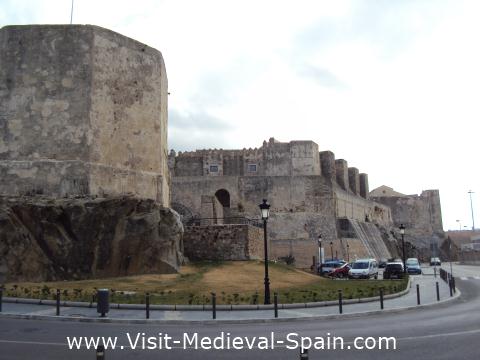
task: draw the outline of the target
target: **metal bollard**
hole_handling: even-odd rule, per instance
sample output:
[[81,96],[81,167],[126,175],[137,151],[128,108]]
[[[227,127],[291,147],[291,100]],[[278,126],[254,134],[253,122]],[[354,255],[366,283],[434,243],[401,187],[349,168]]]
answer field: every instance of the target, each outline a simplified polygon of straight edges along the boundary
[[58,288],[56,291],[56,316],[59,316],[60,314],[60,291]]
[[452,276],[451,278],[452,282],[452,284],[453,292],[456,293],[455,279],[456,278]]
[[338,290],[339,302],[339,313],[342,314],[343,312],[343,299],[342,290],[340,289]]
[[2,308],[3,294],[3,288],[0,284],[0,312],[2,312]]
[[275,318],[278,318],[278,294],[276,293],[274,293],[274,314]]
[[302,347],[300,350],[300,360],[308,360],[309,358],[308,353],[308,349],[303,349]]
[[146,293],[145,301],[146,307],[146,319],[149,319],[150,317],[150,294],[148,293]]
[[212,318],[215,319],[216,319],[216,295],[215,293],[211,293],[212,297]]
[[451,283],[450,278],[448,282],[449,288],[450,296],[453,297],[453,292],[452,281]]
[[438,280],[436,283],[436,291],[437,301],[440,301],[440,297],[439,286]]
[[109,310],[110,305],[109,300],[109,290],[107,289],[97,289],[97,312],[101,314],[101,317],[105,317]]
[[383,311],[384,307],[384,292],[383,288],[380,288],[380,307]]
[[99,345],[96,349],[96,360],[105,360],[105,349],[103,345]]
[[417,305],[420,305],[421,304],[420,299],[420,288],[419,284],[416,284],[417,296]]

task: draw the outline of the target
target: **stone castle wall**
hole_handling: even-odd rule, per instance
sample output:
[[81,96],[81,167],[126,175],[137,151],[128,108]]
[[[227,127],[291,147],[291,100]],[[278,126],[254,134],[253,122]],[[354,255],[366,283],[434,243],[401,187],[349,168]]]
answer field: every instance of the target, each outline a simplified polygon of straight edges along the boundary
[[136,41],[97,26],[64,25],[35,25],[31,26],[8,26],[0,30],[0,195],[42,194],[54,196],[121,194],[132,193],[141,197],[154,199],[167,207],[170,202],[170,195],[167,156],[167,80],[164,62],[160,52]]
[[425,190],[419,195],[400,195],[393,191],[385,192],[385,196],[380,196],[372,197],[372,199],[387,206],[391,209],[394,226],[397,230],[401,223],[406,227],[405,240],[410,242],[417,247],[430,248],[433,246],[439,246],[441,241],[444,237],[439,190]]
[[292,254],[295,258],[297,266],[308,267],[312,264],[312,257],[318,253],[317,237],[320,233],[327,243],[340,241],[337,230],[337,217],[352,217],[359,221],[375,221],[385,225],[391,224],[391,215],[387,207],[366,199],[368,190],[368,178],[366,174],[360,175],[358,169],[349,167],[345,160],[335,160],[335,155],[331,151],[319,152],[318,145],[311,141],[292,141],[284,144],[272,138],[260,148],[239,150],[202,150],[176,154],[172,151],[169,161],[172,177],[172,200],[175,208],[186,217],[210,217],[214,212],[213,201],[202,201],[207,196],[213,197],[219,190],[227,192],[229,196],[229,205],[223,209],[225,216],[241,216],[258,219],[260,215],[258,205],[264,197],[271,205],[270,217],[268,221],[268,234],[271,241],[271,256],[277,258]]
[[367,200],[362,197],[356,196],[351,193],[345,191],[339,187],[335,187],[336,205],[336,218],[349,218],[361,221],[373,222],[385,226],[390,226],[393,221],[391,210],[389,207],[379,202],[375,202],[371,200]]
[[184,243],[185,255],[190,261],[209,260],[245,260],[264,259],[263,246],[263,229],[247,225],[207,225],[205,226],[192,226],[186,227],[184,235]]

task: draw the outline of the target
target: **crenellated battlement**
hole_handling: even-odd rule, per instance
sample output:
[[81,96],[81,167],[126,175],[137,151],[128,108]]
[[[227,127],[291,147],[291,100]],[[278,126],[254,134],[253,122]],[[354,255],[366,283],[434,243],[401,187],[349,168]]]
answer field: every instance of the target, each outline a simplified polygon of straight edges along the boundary
[[331,183],[350,193],[364,198],[368,198],[368,175],[363,173],[360,177],[358,168],[348,167],[347,161],[342,159],[336,160],[334,152],[328,151],[319,152],[318,146],[315,142],[307,140],[295,140],[288,142],[281,142],[272,137],[258,148],[228,149],[202,149],[194,151],[180,152],[171,151],[169,157],[170,169],[174,177],[196,176],[323,176]]

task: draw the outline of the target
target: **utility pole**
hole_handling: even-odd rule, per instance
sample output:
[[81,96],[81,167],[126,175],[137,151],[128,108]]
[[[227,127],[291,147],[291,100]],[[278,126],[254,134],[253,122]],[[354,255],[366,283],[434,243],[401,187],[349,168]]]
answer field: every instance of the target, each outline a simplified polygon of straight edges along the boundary
[[72,25],[73,16],[74,0],[72,0],[71,5],[71,12],[70,21],[70,25]]
[[468,192],[470,196],[471,211],[472,217],[472,231],[475,231],[474,214],[473,208],[472,195],[474,192],[472,190],[468,190],[470,191]]

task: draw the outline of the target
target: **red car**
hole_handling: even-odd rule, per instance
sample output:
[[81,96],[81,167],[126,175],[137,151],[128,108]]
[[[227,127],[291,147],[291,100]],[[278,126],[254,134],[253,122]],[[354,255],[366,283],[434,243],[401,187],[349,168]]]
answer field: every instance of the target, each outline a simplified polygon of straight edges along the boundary
[[327,274],[328,276],[338,278],[346,278],[348,277],[348,273],[350,269],[350,267],[348,263],[346,263],[341,266],[337,268],[336,268]]

